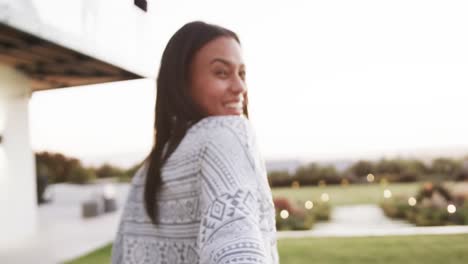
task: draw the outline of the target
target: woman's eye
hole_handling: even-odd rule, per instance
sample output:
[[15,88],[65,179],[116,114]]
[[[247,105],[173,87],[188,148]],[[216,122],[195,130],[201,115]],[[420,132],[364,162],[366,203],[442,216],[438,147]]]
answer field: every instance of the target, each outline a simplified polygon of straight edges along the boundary
[[219,70],[215,72],[216,75],[220,77],[226,77],[228,75],[227,71],[223,70]]
[[240,70],[239,75],[241,78],[241,79],[245,80],[246,72],[245,71],[241,71]]

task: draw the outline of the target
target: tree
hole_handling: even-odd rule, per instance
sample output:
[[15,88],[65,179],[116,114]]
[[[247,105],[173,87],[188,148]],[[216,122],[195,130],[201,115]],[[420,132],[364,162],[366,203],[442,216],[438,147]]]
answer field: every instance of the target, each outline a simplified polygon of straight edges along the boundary
[[70,176],[71,170],[78,166],[82,166],[79,160],[74,158],[70,158],[58,153],[41,152],[35,154],[36,162],[36,168],[40,169],[47,172],[48,183],[59,183],[68,181]]
[[273,171],[275,172],[270,172],[268,175],[269,182],[271,187],[290,187],[292,182],[292,178],[287,171]]
[[405,167],[404,161],[400,159],[381,159],[376,165],[376,173],[381,174],[399,174],[403,172]]
[[293,180],[297,180],[301,185],[312,185],[317,184],[320,178],[320,167],[318,164],[314,163],[310,163],[309,165],[299,167],[293,177]]
[[103,178],[120,177],[124,174],[124,170],[118,167],[110,165],[111,164],[104,164],[96,170],[96,176],[99,178]]
[[375,173],[375,166],[372,162],[364,160],[359,160],[359,161],[353,164],[348,170],[348,172],[352,174],[354,177],[358,178],[362,178],[366,177],[369,173]]
[[462,165],[460,161],[455,160],[448,158],[437,158],[432,161],[431,172],[432,174],[440,176],[444,179],[447,180],[449,179],[453,181],[462,170]]

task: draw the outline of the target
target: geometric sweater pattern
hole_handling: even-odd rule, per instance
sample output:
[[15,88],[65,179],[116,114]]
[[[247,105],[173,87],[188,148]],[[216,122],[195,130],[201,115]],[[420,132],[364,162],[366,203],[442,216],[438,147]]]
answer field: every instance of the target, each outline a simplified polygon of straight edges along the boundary
[[249,120],[243,116],[229,116],[212,116],[204,118],[195,124],[189,129],[179,145],[161,169],[162,184],[155,200],[159,212],[157,225],[152,224],[145,210],[143,197],[147,166],[143,163],[132,179],[129,194],[124,207],[112,251],[112,264],[275,264],[279,263],[276,238],[275,213],[270,187],[268,183],[265,165],[257,146],[254,133]]

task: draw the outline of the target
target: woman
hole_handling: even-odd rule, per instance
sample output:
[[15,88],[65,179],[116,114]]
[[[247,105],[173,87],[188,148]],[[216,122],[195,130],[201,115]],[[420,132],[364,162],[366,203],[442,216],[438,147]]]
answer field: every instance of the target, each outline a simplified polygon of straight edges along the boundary
[[252,129],[247,118],[247,92],[245,80],[245,67],[242,59],[239,39],[233,31],[201,22],[193,22],[185,25],[175,33],[168,43],[163,55],[157,81],[157,93],[155,127],[156,136],[154,147],[143,165],[134,176],[113,249],[112,263],[188,263],[278,263],[275,233],[275,212],[263,162],[257,149]]

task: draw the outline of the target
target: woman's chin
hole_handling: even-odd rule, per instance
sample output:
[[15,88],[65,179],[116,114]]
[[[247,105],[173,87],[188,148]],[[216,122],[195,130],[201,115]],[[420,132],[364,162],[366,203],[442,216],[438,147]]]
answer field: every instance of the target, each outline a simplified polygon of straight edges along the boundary
[[234,109],[227,109],[229,110],[225,111],[225,115],[242,115],[243,111],[242,110]]
[[243,109],[229,108],[228,108],[219,109],[219,110],[215,112],[214,111],[207,115],[210,116],[214,116],[231,115],[243,115]]

